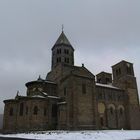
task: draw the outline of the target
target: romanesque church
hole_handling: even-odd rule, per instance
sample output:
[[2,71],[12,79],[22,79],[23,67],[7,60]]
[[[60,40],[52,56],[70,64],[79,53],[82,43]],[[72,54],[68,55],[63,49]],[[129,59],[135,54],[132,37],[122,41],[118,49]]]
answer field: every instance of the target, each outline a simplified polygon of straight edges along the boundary
[[112,66],[112,73],[101,72],[95,76],[92,72],[85,67],[84,64],[81,66],[74,66],[74,48],[71,44],[63,31],[62,32],[56,42],[52,48],[52,57],[51,70],[43,80],[40,76],[36,81],[30,81],[25,84],[27,88],[26,96],[22,96],[18,92],[14,99],[10,99],[4,100],[5,107],[4,110],[4,121],[3,128],[4,132],[20,132],[24,131],[45,130],[87,130],[110,129],[140,129],[140,110],[138,94],[136,78],[134,74],[133,64],[124,60]]

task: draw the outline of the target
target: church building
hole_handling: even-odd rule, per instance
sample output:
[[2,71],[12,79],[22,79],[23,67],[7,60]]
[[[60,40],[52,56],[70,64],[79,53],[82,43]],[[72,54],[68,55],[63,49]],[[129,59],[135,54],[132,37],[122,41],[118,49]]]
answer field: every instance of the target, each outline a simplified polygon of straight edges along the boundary
[[79,130],[120,129],[140,129],[140,110],[136,78],[134,73],[133,64],[124,60],[112,66],[112,73],[101,72],[95,76],[92,72],[90,72],[82,63],[82,66],[74,66],[74,48],[69,41],[63,31],[62,32],[56,42],[52,48],[52,56],[51,71],[47,75],[45,79],[42,79],[39,75],[39,78],[35,81],[30,81],[25,84],[27,88],[26,96],[22,96],[18,92],[14,99],[10,99],[4,100],[5,107],[4,108],[4,114],[3,131],[7,133],[14,132],[34,131],[41,130]]

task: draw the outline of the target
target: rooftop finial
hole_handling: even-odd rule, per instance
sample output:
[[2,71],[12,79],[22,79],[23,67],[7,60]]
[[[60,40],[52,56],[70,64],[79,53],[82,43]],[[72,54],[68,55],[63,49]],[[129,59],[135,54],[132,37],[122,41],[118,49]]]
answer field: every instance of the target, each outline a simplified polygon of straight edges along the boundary
[[19,96],[19,91],[17,91],[17,93],[15,97],[16,100]]
[[37,80],[39,81],[43,81],[43,78],[42,80],[41,76],[40,74]]
[[62,23],[62,33],[64,29],[64,25]]
[[41,80],[41,75],[39,75],[38,80]]

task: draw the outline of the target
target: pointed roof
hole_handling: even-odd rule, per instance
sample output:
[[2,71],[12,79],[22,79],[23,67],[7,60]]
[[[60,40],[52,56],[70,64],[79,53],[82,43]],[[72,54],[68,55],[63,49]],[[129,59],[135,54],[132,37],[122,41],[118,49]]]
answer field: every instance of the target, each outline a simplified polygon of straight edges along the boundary
[[55,45],[62,44],[71,45],[69,41],[63,31],[62,32],[56,42]]
[[52,49],[56,46],[64,44],[64,45],[72,47],[73,50],[73,48],[70,42],[66,36],[62,30],[62,32],[58,38]]

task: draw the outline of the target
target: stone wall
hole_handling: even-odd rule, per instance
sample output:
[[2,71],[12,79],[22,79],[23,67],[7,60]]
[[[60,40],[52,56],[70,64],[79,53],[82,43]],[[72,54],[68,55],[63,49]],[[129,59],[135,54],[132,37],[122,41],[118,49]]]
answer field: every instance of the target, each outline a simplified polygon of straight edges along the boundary
[[140,130],[140,107],[139,106],[129,105],[128,116],[129,118],[128,119],[129,129],[134,130]]
[[[4,117],[4,122],[3,129],[6,131],[21,131],[36,130],[40,130],[55,129],[56,126],[53,126],[55,120],[53,119],[56,119],[52,117],[52,105],[57,103],[55,102],[57,101],[53,100],[35,98],[33,99],[23,99],[17,100],[10,102],[11,101],[5,102]],[[12,115],[8,114],[10,113],[10,108],[13,108],[13,113]],[[23,111],[21,114],[21,104],[23,104]],[[35,111],[35,107],[37,108]]]
[[[67,105],[66,104],[67,115],[66,124],[67,128],[72,129],[93,129],[94,126],[95,128],[95,109],[94,98],[95,94],[94,89],[95,91],[94,84],[95,86],[94,80],[86,77],[87,78],[80,76],[72,75],[67,79],[63,80],[59,87],[59,96],[61,96],[66,101]],[[66,89],[66,93],[64,93],[65,91]],[[60,119],[61,121],[61,118]],[[59,123],[60,125],[60,122]]]
[[126,119],[127,111],[127,97],[126,93],[122,90],[113,89],[104,87],[96,86],[96,98],[98,102],[98,118],[99,128],[102,129],[120,129],[122,128],[127,129],[127,122],[126,124],[127,118]]

